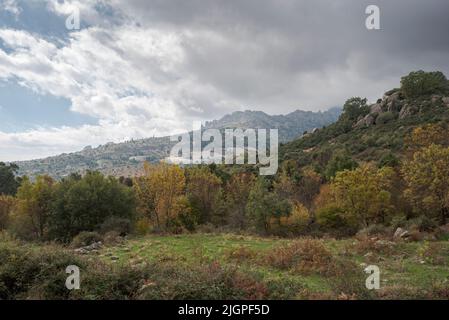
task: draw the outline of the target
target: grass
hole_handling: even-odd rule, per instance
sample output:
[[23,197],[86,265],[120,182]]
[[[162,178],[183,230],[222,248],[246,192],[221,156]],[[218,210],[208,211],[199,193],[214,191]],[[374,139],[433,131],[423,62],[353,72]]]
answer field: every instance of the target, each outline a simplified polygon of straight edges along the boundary
[[[430,242],[388,242],[376,247],[371,241],[351,239],[342,240],[326,239],[322,240],[266,238],[228,234],[187,234],[169,236],[148,236],[131,238],[118,245],[105,246],[101,250],[78,257],[91,263],[132,270],[140,266],[151,265],[155,268],[175,268],[173,272],[183,279],[182,273],[176,271],[177,266],[186,270],[205,267],[202,272],[215,264],[227,270],[235,270],[256,280],[241,279],[241,283],[233,284],[239,287],[248,287],[255,292],[273,299],[345,299],[356,298],[360,299],[379,298],[443,298],[449,291],[449,241]],[[366,290],[364,282],[367,276],[363,271],[366,266],[371,264],[379,266],[381,273],[381,290],[376,292]],[[0,247],[20,247],[34,252],[60,250],[71,252],[72,248],[63,248],[54,244],[45,245],[24,243],[18,244],[10,240],[0,240]],[[161,297],[160,292],[164,292],[164,285],[171,283],[169,278],[164,272],[170,275],[172,271],[161,271],[157,294],[153,292],[147,297]],[[190,293],[188,282],[183,289]],[[201,279],[191,278],[200,281],[195,285],[201,286]],[[180,286],[178,282],[172,285]],[[174,293],[179,289],[172,289]]]
[[[277,268],[264,262],[264,257],[275,248],[291,244],[294,240],[223,234],[224,235],[206,234],[193,234],[191,235],[161,236],[151,236],[130,239],[124,245],[113,247],[106,247],[100,251],[100,258],[106,261],[111,261],[111,256],[118,257],[117,264],[127,264],[135,261],[139,262],[166,261],[181,261],[187,263],[209,262],[217,261],[225,265],[237,265],[241,270],[257,272],[266,280],[282,278],[303,284],[310,292],[325,293],[329,291],[331,279],[327,276],[319,273],[300,273]],[[427,289],[437,282],[446,282],[449,278],[449,259],[448,255],[442,265],[434,265],[422,259],[418,253],[421,243],[395,243],[391,245],[395,248],[384,253],[379,252],[369,255],[370,251],[351,250],[352,246],[359,241],[354,239],[340,240],[326,239],[324,243],[326,247],[333,255],[356,265],[361,275],[364,276],[363,270],[365,265],[374,264],[379,265],[381,272],[381,286],[385,288],[392,286],[411,286],[417,289]],[[449,250],[449,242],[436,242],[444,251]]]

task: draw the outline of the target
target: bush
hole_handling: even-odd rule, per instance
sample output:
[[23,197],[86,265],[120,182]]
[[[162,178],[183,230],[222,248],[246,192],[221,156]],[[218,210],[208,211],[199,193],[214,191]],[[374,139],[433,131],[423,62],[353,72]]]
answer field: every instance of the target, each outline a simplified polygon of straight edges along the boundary
[[407,98],[414,98],[426,95],[436,94],[447,93],[449,89],[449,85],[448,81],[445,76],[442,72],[425,72],[421,70],[420,71],[412,72],[407,76],[401,78],[401,89],[404,94]]
[[0,300],[25,299],[68,299],[70,292],[64,285],[67,275],[65,272],[66,267],[70,265],[76,265],[84,270],[86,264],[80,259],[57,248],[44,248],[38,251],[18,247],[9,243],[0,246],[0,287]]
[[400,161],[393,153],[389,152],[390,153],[385,154],[380,158],[379,163],[379,168],[386,167],[386,166],[393,167],[398,167],[400,163]]
[[421,232],[434,230],[438,225],[438,223],[434,220],[425,215],[422,215],[415,218],[411,219],[407,222],[407,228],[417,230]]
[[393,254],[397,252],[398,247],[397,247],[396,243],[390,241],[384,240],[379,240],[372,238],[365,237],[358,239],[355,243],[351,245],[353,249],[356,253],[364,255],[370,253],[382,254],[388,256]]
[[428,263],[435,265],[443,265],[446,263],[446,259],[448,252],[441,243],[438,243],[425,241],[418,247],[417,251],[419,258],[423,260]]
[[105,234],[112,231],[117,232],[120,236],[124,236],[130,233],[131,231],[131,223],[130,219],[123,218],[112,216],[114,217],[110,217],[101,225],[100,230],[101,234]]
[[376,124],[385,124],[395,119],[396,117],[394,113],[392,112],[387,112],[380,114],[376,119]]
[[96,232],[89,232],[83,231],[73,238],[71,245],[73,247],[77,248],[87,246],[97,242],[99,242],[103,240],[100,234]]
[[310,273],[317,273],[327,275],[333,274],[335,271],[334,258],[330,251],[325,247],[322,241],[311,239],[302,239],[291,244],[272,249],[266,256],[266,262],[272,266],[280,269],[291,270],[297,272],[309,274]]
[[140,235],[144,235],[148,234],[151,230],[152,228],[152,224],[149,218],[141,218],[137,220],[135,224],[135,232]]
[[116,231],[110,231],[103,235],[103,242],[107,245],[114,245],[119,244],[124,242],[124,238]]
[[345,213],[343,209],[339,207],[335,206],[328,206],[317,210],[316,215],[316,221],[324,231],[330,232],[337,235],[344,236],[349,236],[354,235],[357,231],[357,227],[355,223],[344,218],[345,217]]
[[241,246],[237,248],[229,249],[225,254],[225,255],[228,261],[229,260],[234,261],[240,263],[250,260],[254,259],[257,255],[255,251],[243,246]]
[[233,268],[226,268],[215,262],[209,264],[196,266],[177,264],[156,264],[148,267],[149,275],[137,298],[154,300],[157,299],[195,300],[204,299],[208,300],[227,299],[267,299],[269,292],[265,285],[253,276],[244,274]]
[[373,224],[361,230],[357,233],[357,238],[362,238],[368,236],[386,236],[392,233],[392,232],[391,228],[389,228],[381,224]]

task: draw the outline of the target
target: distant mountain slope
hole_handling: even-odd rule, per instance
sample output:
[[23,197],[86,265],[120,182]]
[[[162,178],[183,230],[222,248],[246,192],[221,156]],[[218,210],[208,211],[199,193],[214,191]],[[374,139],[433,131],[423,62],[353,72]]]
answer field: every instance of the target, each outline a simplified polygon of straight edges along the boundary
[[[162,137],[128,141],[121,143],[110,143],[95,148],[87,147],[81,151],[68,154],[63,154],[43,159],[17,162],[20,169],[19,174],[32,176],[47,174],[55,178],[60,178],[76,172],[82,173],[88,170],[98,170],[108,175],[121,176],[131,176],[139,173],[142,167],[142,161],[148,161],[153,162],[163,159],[168,156],[172,146],[169,137]],[[324,112],[308,112],[298,110],[286,115],[276,115],[272,116],[260,111],[235,112],[220,119],[205,123],[205,128],[215,128],[219,129],[226,128],[275,128],[279,129],[279,136],[280,142],[288,142],[300,136],[305,132],[331,124],[337,120],[341,112],[340,108],[333,108]]]
[[305,131],[309,131],[317,128],[321,128],[336,121],[341,113],[341,108],[332,108],[324,112],[314,112],[297,110],[286,115],[274,115],[272,116],[260,111],[239,111],[225,116],[219,120],[216,120],[206,123],[205,128],[214,128],[218,129],[227,128],[252,128],[256,129],[263,128],[275,128],[279,129],[279,136],[280,142],[287,142],[302,136]]

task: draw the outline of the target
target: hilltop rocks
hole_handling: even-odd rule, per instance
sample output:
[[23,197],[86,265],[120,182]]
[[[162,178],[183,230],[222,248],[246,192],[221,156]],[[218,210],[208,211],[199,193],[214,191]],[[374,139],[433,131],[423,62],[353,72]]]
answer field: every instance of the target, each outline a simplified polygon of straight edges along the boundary
[[378,113],[382,113],[383,112],[382,107],[383,106],[379,103],[375,103],[377,104],[373,104],[370,108],[370,114]]
[[403,119],[410,116],[416,114],[418,111],[419,113],[419,107],[414,106],[412,105],[406,104],[401,110],[399,114],[399,119]]
[[372,114],[370,113],[363,118],[358,121],[355,126],[357,127],[364,126],[370,126],[374,124],[375,124],[377,114]]
[[380,125],[388,122],[393,119],[397,119],[401,120],[416,114],[427,108],[434,106],[441,106],[441,104],[449,108],[449,97],[436,94],[426,97],[422,97],[416,100],[406,99],[399,89],[394,89],[385,93],[382,99],[380,99],[375,103],[369,106],[369,113],[364,116],[359,117],[353,126],[355,128],[369,127],[375,125]]

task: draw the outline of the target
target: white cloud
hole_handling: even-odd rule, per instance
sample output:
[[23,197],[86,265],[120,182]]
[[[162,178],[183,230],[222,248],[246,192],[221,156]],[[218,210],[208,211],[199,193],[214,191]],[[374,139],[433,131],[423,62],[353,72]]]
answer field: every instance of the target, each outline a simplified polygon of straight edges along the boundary
[[0,5],[0,9],[9,12],[15,16],[16,18],[16,20],[22,11],[16,0],[1,0]]
[[[0,29],[0,41],[8,50],[0,50],[0,79],[15,79],[22,85],[39,92],[70,99],[72,111],[99,118],[99,124],[94,126],[47,128],[12,134],[0,133],[0,160],[9,160],[40,157],[79,149],[83,146],[155,135],[164,135],[189,129],[193,120],[213,119],[237,109],[257,109],[276,114],[301,109],[316,110],[342,104],[349,97],[359,95],[374,99],[398,83],[400,76],[414,69],[447,69],[446,59],[448,51],[446,30],[447,18],[443,13],[447,3],[442,0],[430,0],[433,5],[416,0],[397,0],[398,4],[385,3],[383,7],[392,19],[383,18],[383,33],[366,33],[364,26],[364,9],[359,0],[330,4],[326,1],[270,0],[225,1],[181,0],[166,1],[138,0],[45,0],[49,11],[61,17],[70,15],[75,7],[80,8],[81,20],[88,27],[70,34],[64,43],[52,43],[46,36],[9,28]],[[415,25],[403,8],[420,12],[422,23]],[[1,4],[13,10],[15,1],[5,0]]]

